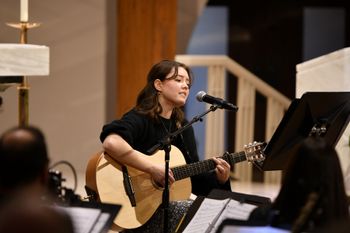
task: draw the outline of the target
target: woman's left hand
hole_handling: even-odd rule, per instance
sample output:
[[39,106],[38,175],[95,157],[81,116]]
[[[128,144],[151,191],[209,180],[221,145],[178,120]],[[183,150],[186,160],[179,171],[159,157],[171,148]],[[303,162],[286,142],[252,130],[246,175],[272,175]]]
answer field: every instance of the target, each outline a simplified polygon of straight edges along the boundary
[[219,183],[223,184],[229,179],[230,175],[230,165],[224,160],[220,158],[216,158],[214,157],[212,158],[216,164],[216,166],[215,170],[217,178],[219,182]]

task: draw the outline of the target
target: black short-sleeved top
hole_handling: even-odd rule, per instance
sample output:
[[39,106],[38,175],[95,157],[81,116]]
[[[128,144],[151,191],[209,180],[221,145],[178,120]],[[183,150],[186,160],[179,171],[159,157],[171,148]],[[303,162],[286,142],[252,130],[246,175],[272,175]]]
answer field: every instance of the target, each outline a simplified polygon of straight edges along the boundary
[[[161,118],[159,123],[142,114],[137,112],[134,108],[128,112],[119,120],[115,120],[108,124],[104,125],[100,137],[102,143],[108,135],[114,133],[119,135],[135,149],[145,154],[149,155],[148,151],[162,139],[167,135],[168,131],[174,132],[176,130],[175,121],[170,119]],[[207,196],[210,191],[215,188],[231,190],[230,183],[229,181],[222,185],[218,183],[214,170],[203,174],[191,177],[192,187],[192,192],[196,195]],[[173,140],[172,145],[178,147],[184,156],[187,164],[199,161],[194,134],[193,128],[189,127],[180,134]],[[187,122],[183,122],[184,125]]]

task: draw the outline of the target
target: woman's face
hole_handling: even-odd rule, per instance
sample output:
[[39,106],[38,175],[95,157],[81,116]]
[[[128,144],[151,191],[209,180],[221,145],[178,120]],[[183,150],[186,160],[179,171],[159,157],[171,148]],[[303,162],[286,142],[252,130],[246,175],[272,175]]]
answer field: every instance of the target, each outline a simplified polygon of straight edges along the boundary
[[187,72],[183,67],[179,67],[177,76],[173,77],[174,75],[175,69],[173,68],[170,73],[166,77],[166,79],[162,81],[158,80],[159,82],[155,83],[156,88],[160,93],[160,97],[159,101],[162,106],[165,107],[164,105],[171,107],[178,107],[183,106],[186,102],[187,98],[189,94],[190,83],[190,79]]

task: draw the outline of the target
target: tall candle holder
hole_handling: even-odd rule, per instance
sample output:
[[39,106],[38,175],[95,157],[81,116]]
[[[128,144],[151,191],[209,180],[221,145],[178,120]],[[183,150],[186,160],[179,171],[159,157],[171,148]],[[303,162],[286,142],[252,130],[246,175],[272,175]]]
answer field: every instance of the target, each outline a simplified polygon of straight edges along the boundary
[[[18,93],[18,113],[19,115],[18,122],[20,126],[27,126],[29,123],[29,89],[30,89],[28,81],[28,77],[24,76],[23,77],[21,84],[17,87]],[[18,29],[20,29],[20,43],[23,44],[27,44],[27,38],[28,30],[32,28],[40,27],[40,23],[19,22],[21,23],[7,23],[8,26]]]

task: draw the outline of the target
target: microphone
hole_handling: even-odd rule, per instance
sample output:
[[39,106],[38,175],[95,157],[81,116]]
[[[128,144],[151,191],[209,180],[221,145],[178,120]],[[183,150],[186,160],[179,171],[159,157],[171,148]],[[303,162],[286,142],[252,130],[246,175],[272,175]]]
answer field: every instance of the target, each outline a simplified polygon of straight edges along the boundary
[[200,102],[204,102],[218,106],[219,108],[233,111],[237,112],[238,111],[238,107],[220,98],[214,97],[207,94],[203,91],[199,91],[196,95],[197,100]]

